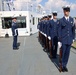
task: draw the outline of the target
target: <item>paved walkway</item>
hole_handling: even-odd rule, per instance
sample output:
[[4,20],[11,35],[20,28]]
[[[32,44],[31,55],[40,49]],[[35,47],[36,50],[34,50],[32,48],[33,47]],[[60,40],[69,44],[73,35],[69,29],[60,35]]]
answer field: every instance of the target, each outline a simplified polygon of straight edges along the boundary
[[70,57],[68,65],[69,72],[61,73],[59,72],[56,64],[59,61],[57,60],[50,60],[47,54],[47,53],[44,52],[42,47],[39,43],[38,41],[37,34],[36,34],[34,35],[33,35],[29,37],[19,37],[20,46],[19,50],[13,50],[12,47],[12,38],[0,38],[0,75],[76,75],[76,50],[72,49],[71,50]]

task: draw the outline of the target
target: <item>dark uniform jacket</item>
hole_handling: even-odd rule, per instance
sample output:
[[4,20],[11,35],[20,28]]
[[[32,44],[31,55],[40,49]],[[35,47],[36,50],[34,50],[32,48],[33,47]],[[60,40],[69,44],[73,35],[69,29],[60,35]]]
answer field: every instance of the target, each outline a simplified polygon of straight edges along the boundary
[[43,32],[47,35],[48,35],[48,31],[47,33],[49,22],[48,24],[48,20],[45,20],[43,23]]
[[69,17],[69,21],[66,20],[64,16],[63,18],[61,18],[59,22],[58,35],[59,41],[63,43],[64,44],[68,44],[68,45],[72,44],[73,40],[74,38],[75,40],[75,27],[74,23],[73,18]]
[[17,23],[13,22],[12,23],[12,35],[14,36],[18,36],[18,32],[17,27],[18,29]]
[[56,37],[54,36],[58,37],[58,27],[59,21],[57,20],[58,21],[54,21],[53,19],[49,21],[49,28],[48,26],[49,31],[48,35],[52,38]]
[[41,30],[41,23],[43,22],[40,21],[37,26],[37,30],[38,28],[40,32]]

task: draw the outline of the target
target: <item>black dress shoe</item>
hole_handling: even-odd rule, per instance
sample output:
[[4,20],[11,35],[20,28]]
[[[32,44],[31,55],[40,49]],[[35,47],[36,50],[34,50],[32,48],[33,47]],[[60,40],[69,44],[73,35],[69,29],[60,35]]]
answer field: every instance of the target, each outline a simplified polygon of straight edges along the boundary
[[13,48],[13,50],[18,50],[20,48]]
[[55,56],[53,56],[52,59],[57,59],[57,57]]
[[65,70],[66,69],[62,68],[62,72],[65,72]]
[[46,52],[48,51],[44,48],[43,51]]
[[64,69],[67,73],[68,71],[68,70],[65,66]]

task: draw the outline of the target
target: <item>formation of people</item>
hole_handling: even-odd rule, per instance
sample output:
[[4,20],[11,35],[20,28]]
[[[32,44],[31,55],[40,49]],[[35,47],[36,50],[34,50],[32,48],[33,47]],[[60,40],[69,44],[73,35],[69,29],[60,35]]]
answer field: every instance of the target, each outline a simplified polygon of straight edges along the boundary
[[[69,15],[70,13],[70,7],[68,6],[64,6],[63,9],[64,16],[60,19],[57,18],[57,14],[58,14],[56,11],[52,12],[52,15],[45,16],[41,18],[40,22],[38,23],[39,35],[39,40],[43,47],[44,47],[44,52],[45,50],[52,59],[56,59],[57,57],[57,52],[59,46],[60,51],[60,55],[59,53],[61,61],[60,64],[60,71],[65,72],[65,71],[68,72],[68,70],[67,65],[70,53],[71,46],[74,41],[75,37],[75,26],[73,18],[69,16],[71,15]],[[12,27],[13,43],[13,48],[14,50],[18,49],[17,40],[18,32],[17,27],[18,29],[16,21],[17,20],[15,16],[12,20]],[[53,19],[52,17],[53,15]]]
[[[70,7],[68,6],[64,6],[63,9],[64,16],[60,19],[57,18],[57,14],[58,14],[56,11],[52,12],[52,15],[45,16],[41,18],[40,22],[38,23],[39,35],[39,40],[42,45],[44,49],[44,51],[46,51],[49,55],[51,58],[52,59],[56,59],[57,57],[57,52],[59,46],[60,51],[61,51],[59,55],[61,56],[61,60],[60,64],[61,62],[60,67],[60,71],[64,72],[68,72],[68,70],[67,65],[70,53],[71,46],[74,41],[75,37],[75,27],[74,20],[71,16],[70,18]],[[53,19],[52,17],[53,15]]]

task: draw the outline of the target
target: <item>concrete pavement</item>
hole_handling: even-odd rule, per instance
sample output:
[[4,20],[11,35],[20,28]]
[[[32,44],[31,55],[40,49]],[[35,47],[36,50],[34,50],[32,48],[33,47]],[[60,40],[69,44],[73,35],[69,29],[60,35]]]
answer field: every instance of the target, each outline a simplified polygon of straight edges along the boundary
[[[30,37],[19,37],[19,39],[20,45],[19,50],[13,50],[12,47],[12,37],[8,38],[0,38],[0,75],[76,75],[76,65],[75,67],[76,63],[76,50],[72,49],[71,50],[69,61],[67,67],[68,65],[68,68],[69,72],[60,73],[57,68],[59,68],[55,66],[59,66],[55,63],[58,63],[58,59],[52,60],[50,60],[47,54],[47,53],[44,52],[42,47],[38,41],[38,39],[37,34],[33,34],[35,35],[31,35]],[[59,51],[58,52],[59,54]]]

